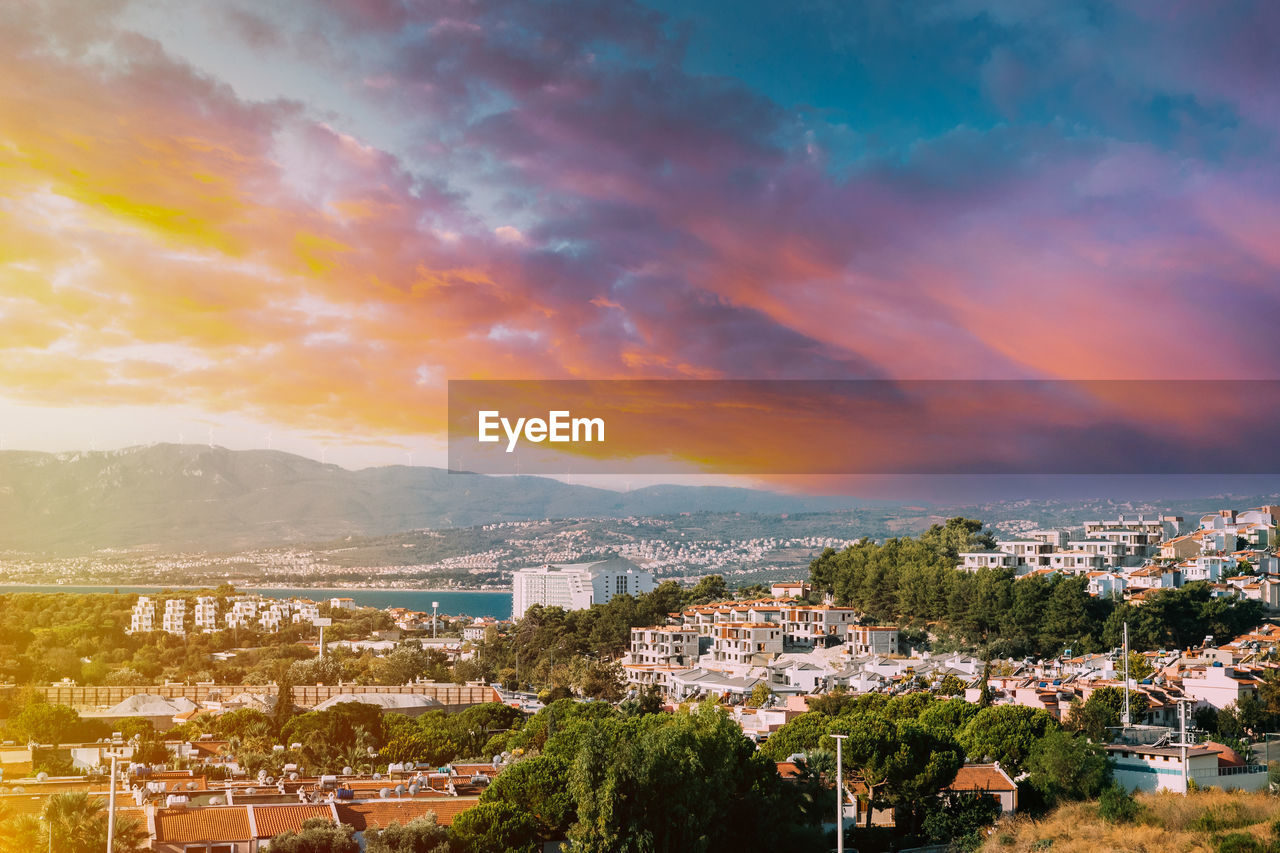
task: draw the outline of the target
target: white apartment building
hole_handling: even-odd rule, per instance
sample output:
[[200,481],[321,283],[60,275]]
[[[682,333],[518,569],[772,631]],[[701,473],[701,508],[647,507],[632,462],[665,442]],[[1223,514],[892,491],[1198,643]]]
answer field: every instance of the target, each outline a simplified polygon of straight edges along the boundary
[[292,604],[295,611],[292,618],[292,622],[297,623],[312,623],[319,618],[319,605],[315,602],[303,600],[295,600]]
[[1048,565],[1047,556],[1056,546],[1035,538],[1017,540],[1003,540],[996,543],[997,550],[1010,554],[1015,558],[1014,566],[1019,567],[1027,566],[1037,568]]
[[766,665],[783,652],[783,633],[780,624],[740,622],[719,624],[715,627],[711,652],[714,667],[749,667]]
[[659,626],[655,627],[633,628],[631,632],[630,651],[627,664],[670,666],[675,665],[692,666],[696,664],[699,653],[699,636],[696,629],[680,626]]
[[329,604],[332,609],[350,610],[355,609],[355,603],[353,599],[346,597],[335,597],[330,599]]
[[194,629],[204,633],[210,633],[219,630],[217,615],[217,599],[212,596],[198,596],[194,611]]
[[585,609],[597,603],[605,603],[617,595],[635,595],[652,592],[654,585],[653,574],[624,558],[615,557],[608,560],[573,564],[556,564],[518,570],[513,573],[513,619],[519,619],[532,605],[555,606],[568,610]]
[[960,552],[961,563],[959,568],[968,571],[976,571],[983,568],[1014,568],[1018,565],[1017,558],[1011,553],[995,549],[966,552]]
[[888,626],[849,625],[847,629],[849,654],[853,657],[874,657],[900,654],[899,631],[897,627]]
[[843,637],[847,626],[854,622],[857,614],[853,608],[830,605],[816,605],[818,606],[782,607],[782,621],[785,641],[800,645],[812,645],[829,637]]
[[1067,531],[1059,529],[1043,529],[1032,531],[1026,534],[1027,539],[1036,541],[1048,546],[1050,550],[1058,550],[1066,547],[1069,537]]
[[162,628],[165,632],[176,635],[185,635],[186,599],[167,599],[165,605]]
[[143,633],[155,631],[155,620],[156,604],[149,596],[140,596],[132,609],[131,626],[128,633]]
[[1083,550],[1071,550],[1067,551],[1055,551],[1049,554],[1049,567],[1067,574],[1080,574],[1092,571],[1102,570],[1107,564],[1104,558],[1099,554]]
[[256,596],[236,596],[232,601],[232,607],[224,616],[227,629],[234,629],[242,627],[250,627],[257,617],[258,611],[262,603],[261,597]]

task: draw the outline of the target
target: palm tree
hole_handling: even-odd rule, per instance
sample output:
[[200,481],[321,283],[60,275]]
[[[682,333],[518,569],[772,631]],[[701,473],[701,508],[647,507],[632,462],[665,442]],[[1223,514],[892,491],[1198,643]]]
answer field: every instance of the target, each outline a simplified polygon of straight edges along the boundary
[[[108,818],[103,800],[91,797],[84,791],[53,795],[46,801],[41,815],[47,825],[47,832],[42,840],[49,848],[64,853],[98,853],[105,847],[108,828]],[[144,826],[134,818],[117,815],[113,843],[113,853],[142,853],[149,841],[149,836]],[[40,850],[40,845],[27,849],[32,852]]]
[[86,849],[93,825],[100,818],[105,817],[102,799],[90,797],[85,791],[51,795],[45,803],[41,815],[47,825],[50,850],[69,851],[82,848]]

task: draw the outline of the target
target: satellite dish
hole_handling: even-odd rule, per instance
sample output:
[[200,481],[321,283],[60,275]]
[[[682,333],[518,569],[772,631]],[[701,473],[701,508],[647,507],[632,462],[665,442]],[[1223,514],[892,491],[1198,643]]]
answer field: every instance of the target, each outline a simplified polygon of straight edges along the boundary
[[404,795],[406,788],[401,784],[397,784],[394,789],[394,792],[398,798]]
[[49,777],[47,772],[41,771],[36,776],[36,780],[39,782],[43,782],[47,781]]
[[342,775],[346,775],[348,776],[353,774],[353,769],[349,766],[344,766],[342,771]]
[[296,772],[290,772],[289,777],[290,781],[296,781],[298,778],[298,773]]
[[256,788],[250,787],[243,792],[247,795],[253,795],[257,793]]
[[384,799],[389,797],[391,792],[388,788],[384,787],[379,790],[379,797]]
[[375,772],[372,777],[375,780],[381,780],[383,776],[379,773]]
[[419,792],[420,788],[416,783],[409,785],[408,792],[410,796],[416,796]]
[[222,805],[223,801],[221,797],[215,796],[210,798],[209,805],[214,806]]
[[187,782],[187,789],[193,791],[198,789],[198,785],[195,781]]

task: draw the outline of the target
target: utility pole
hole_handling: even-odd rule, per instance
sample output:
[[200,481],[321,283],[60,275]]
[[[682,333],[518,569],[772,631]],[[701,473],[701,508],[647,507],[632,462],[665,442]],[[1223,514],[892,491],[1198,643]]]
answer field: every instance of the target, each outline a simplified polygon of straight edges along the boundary
[[114,845],[115,813],[117,765],[118,756],[114,753],[111,757],[111,763],[108,814],[108,827],[106,853],[113,853]]
[[1123,663],[1124,685],[1124,699],[1122,719],[1122,726],[1127,727],[1131,725],[1130,695],[1129,672],[1129,651],[1127,621],[1123,625]]
[[837,847],[837,853],[844,853],[844,827],[843,814],[844,810],[843,791],[842,741],[848,736],[843,734],[833,734],[829,736],[836,740],[836,775],[837,809],[836,831]]
[[1186,728],[1187,716],[1187,703],[1195,700],[1184,697],[1175,700],[1178,705],[1179,727],[1180,734],[1179,741],[1176,745],[1180,747],[1182,767],[1183,790],[1184,796],[1188,793],[1189,783],[1188,749],[1189,745]]

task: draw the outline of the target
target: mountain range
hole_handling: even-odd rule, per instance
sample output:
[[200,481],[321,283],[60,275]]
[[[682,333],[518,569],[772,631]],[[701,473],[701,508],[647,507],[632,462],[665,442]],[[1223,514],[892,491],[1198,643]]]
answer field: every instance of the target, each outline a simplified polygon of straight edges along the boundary
[[395,466],[351,470],[288,453],[265,450],[240,451],[199,445],[158,444],[120,450],[53,454],[24,451],[0,451],[0,550],[65,555],[108,549],[149,547],[167,551],[190,549],[225,551],[332,540],[346,536],[375,536],[416,529],[457,527],[505,521],[551,518],[644,516],[690,512],[779,513],[834,510],[864,505],[855,499],[795,496],[753,489],[659,485],[623,493],[531,476],[501,477],[454,473],[439,468]]

